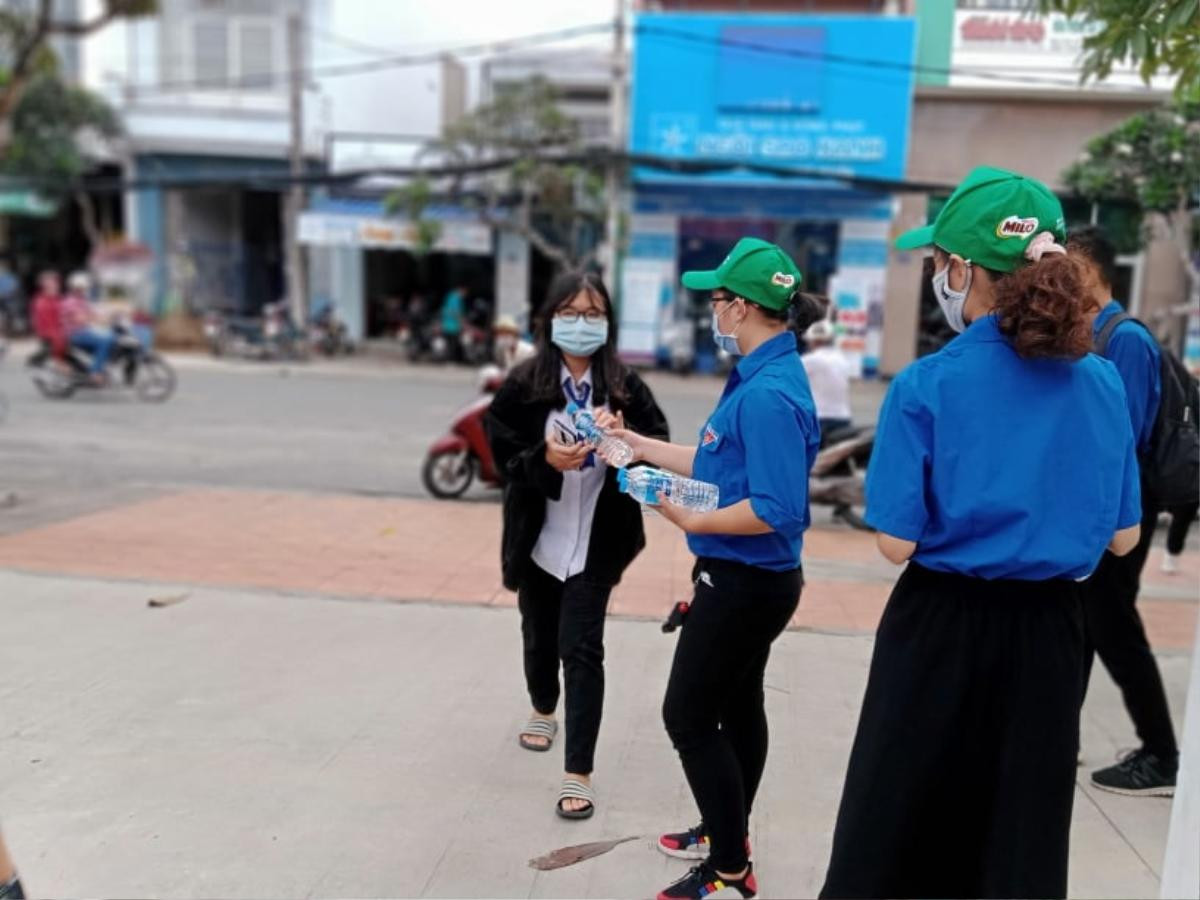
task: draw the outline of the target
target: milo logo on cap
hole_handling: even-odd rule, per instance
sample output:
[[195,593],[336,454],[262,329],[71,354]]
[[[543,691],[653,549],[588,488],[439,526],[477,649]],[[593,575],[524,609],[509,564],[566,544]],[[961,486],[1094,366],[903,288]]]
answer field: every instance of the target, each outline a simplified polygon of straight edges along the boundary
[[775,285],[787,288],[793,287],[795,283],[795,277],[789,274],[781,272],[777,272],[772,275],[771,283]]
[[1016,216],[1009,216],[1000,222],[995,229],[996,236],[1003,239],[1014,237],[1019,238],[1029,238],[1037,229],[1040,221],[1035,217],[1023,218]]

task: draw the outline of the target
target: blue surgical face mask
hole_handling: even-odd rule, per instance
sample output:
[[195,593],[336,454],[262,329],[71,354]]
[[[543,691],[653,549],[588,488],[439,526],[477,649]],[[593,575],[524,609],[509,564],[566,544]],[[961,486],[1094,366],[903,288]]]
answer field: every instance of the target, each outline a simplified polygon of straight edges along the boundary
[[725,334],[721,332],[719,323],[724,314],[734,307],[731,301],[720,314],[715,314],[712,319],[712,333],[714,341],[718,348],[732,356],[742,356],[736,335],[737,329],[740,325],[735,327],[733,333]]
[[560,350],[573,356],[582,357],[589,357],[606,344],[608,337],[608,323],[605,319],[596,323],[589,323],[581,315],[575,322],[568,322],[558,317],[552,318],[551,340]]
[[954,290],[948,285],[949,265],[934,274],[931,281],[932,290],[950,327],[957,333],[961,333],[967,328],[964,316],[965,305],[972,281],[972,269],[969,260],[966,264],[966,282],[961,290]]

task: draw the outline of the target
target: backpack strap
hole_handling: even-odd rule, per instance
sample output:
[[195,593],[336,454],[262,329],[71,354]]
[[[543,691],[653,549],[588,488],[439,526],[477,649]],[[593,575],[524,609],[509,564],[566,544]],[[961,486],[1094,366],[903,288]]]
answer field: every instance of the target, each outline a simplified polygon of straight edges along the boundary
[[1115,315],[1106,322],[1099,333],[1096,337],[1094,345],[1094,352],[1101,356],[1107,356],[1107,349],[1114,331],[1123,322],[1129,320],[1137,321],[1129,314],[1124,311]]

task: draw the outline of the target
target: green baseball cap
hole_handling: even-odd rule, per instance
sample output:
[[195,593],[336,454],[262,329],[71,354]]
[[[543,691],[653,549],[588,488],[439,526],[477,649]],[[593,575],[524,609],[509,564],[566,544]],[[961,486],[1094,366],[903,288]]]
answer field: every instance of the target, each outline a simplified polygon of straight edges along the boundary
[[1013,172],[991,167],[977,167],[965,178],[948,199],[933,223],[904,233],[894,242],[897,249],[908,250],[933,245],[992,270],[1009,273],[1026,263],[1025,250],[1030,240],[1040,232],[1050,231],[1060,244],[1066,241],[1065,220],[1060,202],[1047,186],[1036,180]]
[[681,279],[684,286],[696,290],[713,290],[721,288],[767,308],[782,310],[789,306],[792,295],[801,283],[802,274],[788,254],[776,245],[759,239],[747,237],[740,239],[721,264],[715,270],[696,270],[684,272]]

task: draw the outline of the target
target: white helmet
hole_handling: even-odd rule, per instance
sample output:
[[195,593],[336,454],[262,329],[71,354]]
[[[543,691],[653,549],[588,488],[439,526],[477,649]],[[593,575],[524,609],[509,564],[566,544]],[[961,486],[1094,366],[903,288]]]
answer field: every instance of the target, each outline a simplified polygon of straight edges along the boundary
[[91,282],[90,275],[84,271],[77,271],[70,274],[67,285],[70,290],[85,293],[90,292]]
[[823,319],[816,322],[809,327],[805,333],[805,340],[812,343],[825,343],[833,341],[835,334],[834,326],[827,319]]

